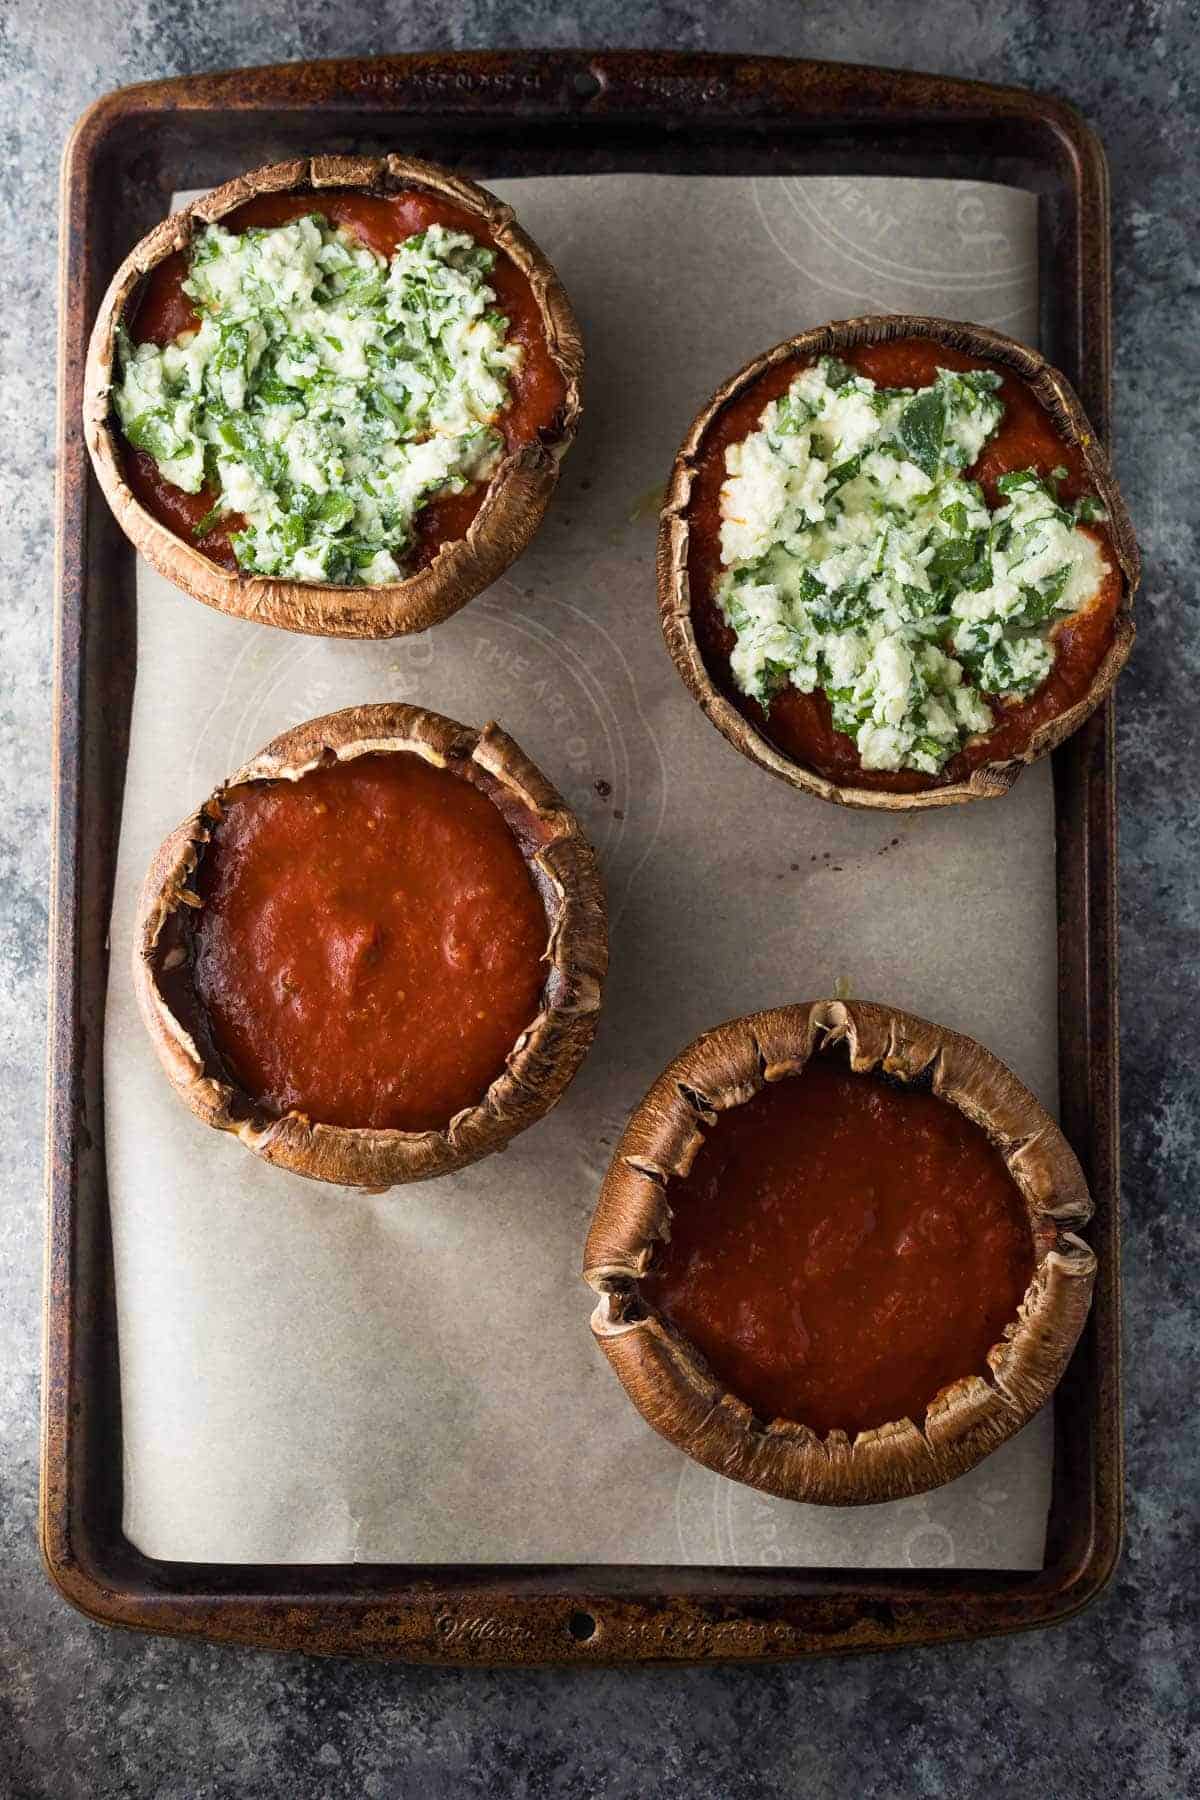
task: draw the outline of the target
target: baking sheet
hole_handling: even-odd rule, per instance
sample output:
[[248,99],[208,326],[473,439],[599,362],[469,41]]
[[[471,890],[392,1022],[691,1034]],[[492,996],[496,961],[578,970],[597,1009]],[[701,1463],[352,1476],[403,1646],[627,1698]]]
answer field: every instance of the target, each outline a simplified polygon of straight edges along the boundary
[[[669,1056],[701,1028],[751,1008],[850,988],[981,1036],[1054,1109],[1056,965],[1052,794],[1048,766],[1032,769],[1002,802],[903,818],[849,814],[792,791],[743,760],[705,721],[674,673],[658,633],[652,581],[657,494],[691,414],[720,379],[769,343],[820,320],[868,310],[924,310],[998,325],[1032,342],[1036,327],[1036,198],[994,185],[904,180],[732,180],[631,175],[494,182],[557,265],[580,312],[590,355],[586,418],[539,540],[499,584],[435,632],[381,646],[302,639],[210,613],[139,565],[137,681],[115,898],[105,1052],[106,1132],[119,1320],[126,1533],[147,1555],[197,1561],[639,1562],[901,1567],[1040,1567],[1049,1494],[1051,1437],[1048,1413],[968,1476],[930,1496],[846,1513],[773,1501],[697,1468],[645,1428],[592,1343],[578,1258],[599,1181],[624,1118]],[[457,1176],[375,1197],[313,1185],[269,1167],[198,1123],[171,1095],[136,1015],[127,973],[136,890],[155,845],[199,797],[281,728],[342,704],[385,698],[417,700],[470,722],[498,717],[564,792],[599,849],[612,906],[612,975],[595,1049],[558,1110],[498,1156]]]

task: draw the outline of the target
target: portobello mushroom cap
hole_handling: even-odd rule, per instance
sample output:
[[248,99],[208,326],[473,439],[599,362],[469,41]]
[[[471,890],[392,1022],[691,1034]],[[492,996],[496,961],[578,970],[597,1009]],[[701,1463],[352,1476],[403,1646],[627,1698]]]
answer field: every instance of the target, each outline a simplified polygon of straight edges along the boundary
[[[266,1161],[323,1181],[378,1190],[455,1171],[499,1149],[554,1106],[573,1077],[595,1033],[607,964],[606,908],[595,856],[571,810],[522,750],[494,723],[476,731],[421,707],[390,703],[356,706],[300,725],[280,735],[224,783],[165,840],[152,860],[140,898],[134,932],[133,976],[139,1007],[163,1067],[180,1098],[208,1125],[233,1134]],[[367,1129],[321,1124],[294,1110],[275,1117],[236,1086],[208,1038],[207,1023],[191,977],[189,918],[203,903],[193,879],[227,790],[245,783],[295,781],[322,765],[380,753],[414,753],[476,787],[491,799],[512,831],[543,905],[547,923],[546,976],[537,1014],[513,1043],[503,1070],[476,1102],[436,1130]]]
[[[1131,519],[1105,454],[1071,385],[1039,353],[996,331],[979,325],[918,315],[865,316],[826,324],[785,340],[753,360],[723,384],[695,417],[674,462],[661,517],[657,551],[657,579],[661,628],[671,656],[688,689],[716,728],[747,757],[800,790],[846,806],[897,811],[943,806],[1001,795],[1009,790],[1025,766],[1040,759],[1068,738],[1106,699],[1130,653],[1135,633],[1131,606],[1140,576],[1140,559]],[[836,783],[789,757],[744,716],[715,683],[698,648],[693,621],[688,567],[690,528],[688,509],[706,434],[726,405],[748,390],[765,371],[790,360],[802,367],[824,356],[903,338],[922,338],[997,364],[1020,377],[1049,416],[1060,437],[1078,449],[1090,480],[1108,513],[1108,529],[1122,577],[1122,592],[1108,649],[1085,694],[1070,707],[1035,728],[1025,749],[1017,756],[975,767],[966,779],[907,793]]]
[[[741,1017],[701,1035],[670,1064],[629,1119],[603,1184],[584,1252],[584,1278],[600,1297],[591,1318],[592,1331],[637,1409],[654,1429],[702,1465],[767,1493],[809,1503],[848,1505],[874,1503],[922,1493],[964,1473],[1023,1426],[1051,1395],[1069,1361],[1089,1311],[1097,1260],[1077,1233],[1093,1210],[1080,1166],[1057,1125],[1009,1069],[975,1041],[909,1014],[866,1002],[817,1001]],[[924,1420],[900,1419],[850,1437],[838,1429],[822,1438],[800,1420],[764,1420],[718,1382],[695,1347],[651,1306],[639,1288],[658,1243],[670,1235],[672,1178],[686,1176],[709,1128],[723,1111],[801,1070],[810,1057],[841,1046],[855,1072],[879,1071],[906,1082],[920,1079],[989,1134],[1025,1200],[1034,1250],[1034,1272],[1018,1314],[988,1354],[989,1374],[965,1376],[931,1397]]]
[[[387,157],[313,156],[265,166],[214,188],[159,224],[139,242],[118,269],[103,299],[90,340],[85,373],[83,417],[85,439],[98,480],[123,531],[154,569],[194,598],[228,613],[311,635],[381,639],[424,630],[446,619],[498,578],[532,541],[557,481],[560,461],[573,440],[581,410],[582,341],[573,310],[552,265],[516,223],[511,209],[474,182],[421,160],[391,154]],[[258,194],[313,190],[315,206],[324,188],[352,189],[383,196],[419,188],[477,216],[497,246],[530,281],[550,355],[564,380],[565,398],[551,430],[505,454],[464,537],[443,543],[427,565],[392,583],[367,588],[300,582],[225,569],[149,513],[127,484],[120,448],[120,429],[111,408],[118,326],[152,268],[188,247],[197,230],[224,218]]]

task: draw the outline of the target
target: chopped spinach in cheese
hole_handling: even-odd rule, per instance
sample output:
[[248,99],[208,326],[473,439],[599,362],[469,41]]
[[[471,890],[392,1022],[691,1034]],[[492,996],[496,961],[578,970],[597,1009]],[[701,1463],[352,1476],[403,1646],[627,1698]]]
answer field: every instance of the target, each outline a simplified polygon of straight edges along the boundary
[[757,431],[728,449],[722,494],[720,608],[737,637],[730,662],[738,688],[766,706],[784,685],[828,694],[835,727],[855,740],[863,768],[938,773],[969,736],[988,731],[994,718],[982,695],[1026,697],[1045,679],[1054,659],[1050,628],[1057,616],[1075,611],[1095,593],[1106,567],[1096,541],[1076,524],[1105,516],[1092,498],[1068,510],[1056,497],[1055,484],[1028,470],[1000,478],[1001,504],[991,512],[978,484],[965,478],[1003,418],[998,374],[940,369],[933,384],[919,390],[883,388],[829,356],[800,374],[781,397],[764,408]]
[[246,521],[231,539],[240,567],[266,575],[345,585],[378,585],[400,578],[418,510],[436,495],[459,492],[492,474],[504,445],[496,426],[522,355],[486,281],[496,255],[467,235],[435,225],[401,243],[389,262],[316,213],[282,226],[231,233],[213,224],[195,238],[185,287],[200,317],[199,329],[166,346],[134,345],[121,333],[114,404],[128,441],[150,454],[169,483],[194,494],[208,482],[219,495],[198,536],[230,512]]

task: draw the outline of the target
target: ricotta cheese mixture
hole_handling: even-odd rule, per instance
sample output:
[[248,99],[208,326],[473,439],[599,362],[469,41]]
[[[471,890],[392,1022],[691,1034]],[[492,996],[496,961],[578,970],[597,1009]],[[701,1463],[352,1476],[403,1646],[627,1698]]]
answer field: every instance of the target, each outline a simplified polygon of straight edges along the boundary
[[196,529],[198,538],[231,512],[245,521],[230,539],[241,568],[271,576],[352,586],[385,584],[401,577],[416,514],[428,501],[490,477],[504,447],[496,425],[522,357],[486,281],[496,255],[470,236],[435,225],[401,243],[389,262],[315,213],[282,226],[232,233],[211,224],[194,239],[185,289],[200,316],[200,328],[163,347],[119,337],[115,407],[127,439],[154,459],[167,481],[193,494],[209,483],[219,498]]
[[1097,541],[1077,524],[1107,516],[1090,496],[1067,508],[1056,499],[1057,470],[1045,481],[1032,470],[1008,473],[997,482],[1003,502],[992,512],[978,483],[965,478],[1004,416],[998,373],[940,369],[932,386],[886,389],[828,356],[798,375],[785,394],[764,408],[757,431],[728,449],[721,499],[721,578],[716,599],[737,640],[730,661],[737,688],[766,707],[785,684],[828,695],[835,728],[854,739],[863,769],[938,773],[970,736],[987,732],[995,721],[984,696],[1024,698],[1043,682],[1054,661],[1051,625],[1093,597],[1107,568]]

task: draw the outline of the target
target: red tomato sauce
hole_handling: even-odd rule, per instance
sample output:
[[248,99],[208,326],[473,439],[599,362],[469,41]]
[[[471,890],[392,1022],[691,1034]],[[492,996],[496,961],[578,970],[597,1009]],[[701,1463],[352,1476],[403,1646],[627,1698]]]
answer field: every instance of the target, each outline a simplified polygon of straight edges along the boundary
[[[864,771],[853,739],[834,729],[829,701],[821,690],[807,695],[786,684],[766,708],[741,693],[734,684],[729,659],[737,640],[714,599],[720,578],[720,490],[726,478],[725,451],[757,429],[764,407],[785,392],[803,365],[788,361],[771,368],[720,412],[704,438],[689,506],[689,574],[693,625],[703,660],[716,686],[758,730],[789,757],[834,782],[883,791],[915,792],[965,779],[973,767],[1020,753],[1037,727],[1060,714],[1084,695],[1109,646],[1123,583],[1110,537],[1103,528],[1087,527],[1104,550],[1109,569],[1090,604],[1052,628],[1056,660],[1044,684],[1025,700],[1005,702],[986,696],[997,718],[992,731],[968,742],[936,778],[916,771]],[[968,475],[981,483],[990,506],[998,504],[997,478],[1009,471],[1032,468],[1044,476],[1057,466],[1069,471],[1058,491],[1068,503],[1088,491],[1087,473],[1078,447],[1065,443],[1027,385],[1009,370],[925,339],[902,339],[848,350],[841,359],[881,386],[918,388],[932,384],[939,366],[952,369],[991,368],[1003,376],[1000,397],[1006,410],[999,428]]]
[[273,1116],[294,1110],[331,1125],[419,1130],[443,1127],[456,1112],[479,1101],[538,1009],[548,937],[547,917],[519,846],[496,805],[471,783],[410,753],[390,753],[324,766],[295,781],[254,783],[230,791],[198,869],[193,981],[214,1045],[240,1088]]
[[819,1058],[718,1118],[686,1178],[669,1183],[671,1240],[657,1247],[641,1291],[702,1353],[717,1378],[766,1422],[779,1417],[806,1424],[822,1435],[836,1428],[854,1433],[907,1417],[919,1424],[937,1393],[961,1377],[985,1373],[987,1353],[1015,1318],[1034,1269],[1034,1239],[1023,1197],[987,1135],[946,1101]]
[[[258,195],[220,221],[229,231],[275,226],[316,211],[351,232],[379,255],[388,259],[402,241],[436,223],[466,233],[495,249],[494,240],[479,217],[424,191],[414,190],[387,197],[346,190]],[[536,298],[528,279],[501,250],[487,281],[497,296],[496,307],[509,319],[509,338],[525,350],[521,367],[510,380],[510,403],[497,422],[508,452],[532,442],[554,427],[567,395],[564,379],[550,352]],[[129,329],[134,341],[165,345],[201,322],[182,284],[187,275],[187,254],[178,251],[150,272]],[[213,508],[217,495],[208,488],[193,496],[165,481],[152,457],[122,441],[127,478],[133,492],[147,511],[178,535],[193,543],[196,524]],[[417,517],[409,570],[428,564],[443,544],[464,537],[488,490],[481,482],[465,492],[433,500]],[[238,567],[230,539],[245,524],[239,515],[229,515],[197,542],[207,557],[232,571]]]

